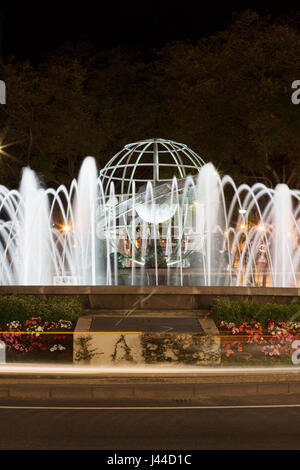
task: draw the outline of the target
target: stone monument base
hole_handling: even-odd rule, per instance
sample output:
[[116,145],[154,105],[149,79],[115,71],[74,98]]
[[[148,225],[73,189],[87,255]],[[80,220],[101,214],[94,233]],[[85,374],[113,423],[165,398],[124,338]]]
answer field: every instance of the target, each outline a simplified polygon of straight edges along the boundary
[[220,363],[221,358],[219,333],[212,319],[204,316],[194,317],[154,317],[85,315],[78,320],[74,335],[74,362],[78,364],[87,364],[101,366],[135,366],[148,364],[153,366],[166,365],[174,366],[179,365],[193,366],[198,365],[215,365]]

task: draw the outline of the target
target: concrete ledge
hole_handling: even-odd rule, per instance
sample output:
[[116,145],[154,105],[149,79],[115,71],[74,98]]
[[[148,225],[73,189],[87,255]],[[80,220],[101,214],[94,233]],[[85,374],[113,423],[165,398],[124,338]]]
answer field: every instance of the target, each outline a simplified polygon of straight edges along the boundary
[[234,295],[250,296],[254,295],[260,296],[264,295],[271,296],[300,296],[300,288],[285,288],[255,287],[199,286],[99,286],[90,285],[86,286],[81,285],[75,286],[70,285],[64,286],[32,286],[10,285],[0,287],[0,295],[8,295],[12,294],[25,295],[32,295],[36,294],[45,295],[81,295],[83,294],[88,295],[99,294],[104,295],[119,294],[129,294],[133,295],[140,294],[162,294],[171,295],[178,294],[180,288],[180,294],[191,295],[223,295],[227,294]]
[[85,308],[94,309],[118,310],[123,309],[146,310],[161,310],[175,309],[186,310],[205,309],[209,308],[216,297],[226,297],[232,300],[241,300],[261,302],[267,302],[290,303],[300,300],[300,289],[296,288],[266,288],[244,287],[207,287],[197,286],[193,287],[181,286],[72,286],[0,286],[0,296],[5,295],[35,295],[45,298],[53,296],[70,296],[79,300]]
[[36,400],[43,401],[80,402],[113,402],[117,401],[134,402],[168,402],[189,401],[193,402],[225,398],[236,398],[250,397],[255,398],[273,395],[279,398],[295,397],[300,396],[300,373],[278,373],[274,370],[274,374],[253,373],[240,375],[233,373],[226,375],[215,375],[179,376],[129,376],[77,377],[60,378],[54,377],[0,377],[0,398],[5,401],[29,401]]

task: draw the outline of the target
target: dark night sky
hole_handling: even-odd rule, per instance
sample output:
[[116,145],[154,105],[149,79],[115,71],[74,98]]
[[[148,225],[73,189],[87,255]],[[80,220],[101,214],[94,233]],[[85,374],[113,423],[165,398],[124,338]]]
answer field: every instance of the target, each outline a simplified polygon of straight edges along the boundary
[[283,1],[281,6],[276,6],[276,2],[253,2],[233,1],[223,2],[221,6],[210,0],[203,2],[199,0],[183,0],[179,3],[167,0],[156,1],[142,0],[138,2],[128,1],[120,2],[105,0],[90,2],[41,2],[37,3],[27,2],[22,5],[12,2],[0,7],[3,16],[2,39],[4,56],[14,54],[17,58],[28,58],[36,62],[49,51],[68,40],[90,39],[99,48],[120,44],[128,46],[142,44],[149,48],[159,46],[165,42],[176,39],[190,39],[195,40],[215,32],[228,24],[234,11],[242,11],[248,8],[267,14],[275,16],[279,13],[295,8],[295,2]]

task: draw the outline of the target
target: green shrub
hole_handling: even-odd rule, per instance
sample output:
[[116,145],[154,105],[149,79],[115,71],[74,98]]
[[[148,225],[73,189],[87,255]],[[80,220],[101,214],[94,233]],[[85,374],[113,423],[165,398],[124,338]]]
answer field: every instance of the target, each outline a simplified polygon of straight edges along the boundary
[[267,303],[260,303],[241,301],[231,301],[226,298],[219,298],[214,301],[211,313],[214,320],[218,325],[221,321],[234,322],[237,326],[244,322],[249,322],[255,320],[259,321],[264,326],[268,320],[280,321],[285,322],[291,320],[300,320],[300,303],[285,304]]
[[0,297],[0,327],[5,328],[7,323],[14,320],[18,320],[22,323],[27,319],[40,316],[44,321],[54,321],[56,322],[61,319],[67,320],[72,322],[74,327],[77,320],[83,313],[81,304],[77,300],[66,297],[51,297],[47,299],[43,299],[35,296],[31,296],[6,296]]

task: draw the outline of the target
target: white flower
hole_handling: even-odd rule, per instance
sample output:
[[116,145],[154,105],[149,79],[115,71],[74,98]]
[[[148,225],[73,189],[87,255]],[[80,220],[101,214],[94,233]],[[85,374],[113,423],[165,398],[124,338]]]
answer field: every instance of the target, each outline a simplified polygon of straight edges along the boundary
[[66,349],[67,348],[60,344],[56,344],[54,345],[50,348],[50,352],[53,352],[58,350],[62,351]]
[[293,329],[300,329],[300,322],[294,322],[291,321],[287,322],[287,324],[288,328]]
[[[36,326],[34,329],[35,332],[43,332],[44,330],[45,329],[41,326]],[[40,333],[36,333],[36,336],[40,336]]]
[[62,320],[62,319],[58,321],[58,326],[61,328],[67,329],[71,329],[72,327],[72,322],[67,320]]
[[287,330],[284,328],[276,326],[269,328],[269,332],[270,331],[272,335],[279,334],[279,335],[283,335],[287,333]]
[[12,321],[6,324],[9,329],[17,329],[21,327],[21,325],[20,321],[15,320],[17,321]]
[[35,336],[40,336],[40,333],[38,332],[42,332],[44,331],[44,327],[40,325],[39,326],[37,325],[33,325],[31,326],[26,328],[26,331],[30,332],[35,333]]

